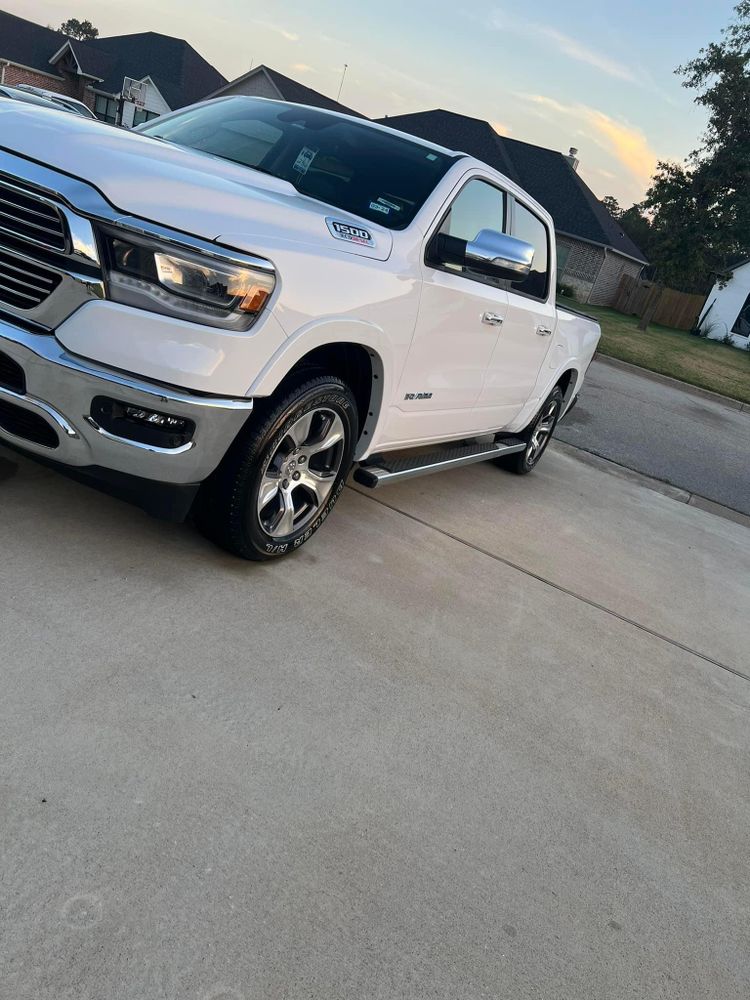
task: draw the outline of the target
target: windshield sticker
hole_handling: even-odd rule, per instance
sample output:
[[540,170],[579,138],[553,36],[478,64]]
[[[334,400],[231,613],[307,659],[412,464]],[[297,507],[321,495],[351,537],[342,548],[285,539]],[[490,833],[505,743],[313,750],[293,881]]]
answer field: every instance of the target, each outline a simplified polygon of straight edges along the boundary
[[303,175],[305,175],[309,169],[318,151],[306,146],[301,149],[301,150],[293,165],[293,169]]
[[362,245],[373,247],[375,246],[375,241],[371,233],[366,229],[346,223],[327,217],[325,221],[331,235],[337,239]]
[[381,204],[377,201],[373,202],[370,202],[369,206],[371,210],[374,210],[386,214],[390,214],[391,208],[384,204]]
[[379,196],[377,200],[382,204],[394,211],[401,211],[403,207],[389,200],[382,196]]

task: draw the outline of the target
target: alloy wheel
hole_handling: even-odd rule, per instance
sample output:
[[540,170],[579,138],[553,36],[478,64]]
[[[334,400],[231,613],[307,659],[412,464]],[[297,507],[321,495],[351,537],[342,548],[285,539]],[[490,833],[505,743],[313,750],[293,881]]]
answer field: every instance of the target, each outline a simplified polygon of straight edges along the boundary
[[285,537],[305,527],[312,522],[327,500],[341,466],[345,448],[345,427],[338,414],[328,408],[315,408],[297,419],[289,428],[266,464],[258,491],[257,516],[264,532],[275,539]]
[[551,398],[543,409],[535,425],[527,446],[526,460],[529,467],[533,466],[541,456],[555,427],[560,407],[559,401]]

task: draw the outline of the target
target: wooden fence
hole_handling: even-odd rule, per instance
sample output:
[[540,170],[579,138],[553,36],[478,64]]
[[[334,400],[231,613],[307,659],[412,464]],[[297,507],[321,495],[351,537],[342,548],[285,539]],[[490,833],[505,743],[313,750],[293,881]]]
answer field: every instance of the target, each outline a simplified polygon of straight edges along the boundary
[[676,329],[689,330],[694,326],[706,299],[705,295],[685,293],[623,274],[612,308],[626,314],[641,317],[648,316],[648,321]]

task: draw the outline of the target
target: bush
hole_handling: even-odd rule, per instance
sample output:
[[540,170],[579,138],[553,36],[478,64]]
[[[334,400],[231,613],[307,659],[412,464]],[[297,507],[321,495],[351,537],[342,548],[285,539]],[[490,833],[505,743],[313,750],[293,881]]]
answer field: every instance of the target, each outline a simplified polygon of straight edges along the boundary
[[711,322],[705,322],[702,324],[696,324],[689,332],[693,335],[703,338],[708,338],[715,330],[718,324]]

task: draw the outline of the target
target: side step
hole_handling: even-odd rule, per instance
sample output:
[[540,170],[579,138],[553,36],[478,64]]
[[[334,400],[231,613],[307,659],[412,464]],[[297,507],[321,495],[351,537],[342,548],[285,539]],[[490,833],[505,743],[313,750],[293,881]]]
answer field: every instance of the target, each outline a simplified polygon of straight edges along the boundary
[[492,443],[461,445],[448,447],[431,453],[405,457],[399,454],[377,456],[368,463],[359,465],[354,472],[354,480],[363,486],[373,489],[386,484],[450,469],[523,451],[527,445],[526,441],[518,437],[509,437]]

